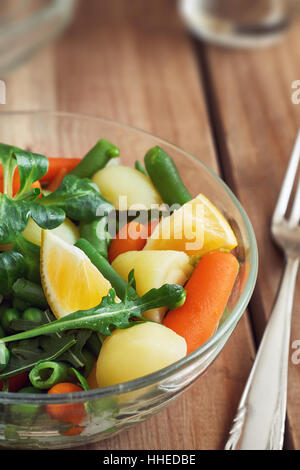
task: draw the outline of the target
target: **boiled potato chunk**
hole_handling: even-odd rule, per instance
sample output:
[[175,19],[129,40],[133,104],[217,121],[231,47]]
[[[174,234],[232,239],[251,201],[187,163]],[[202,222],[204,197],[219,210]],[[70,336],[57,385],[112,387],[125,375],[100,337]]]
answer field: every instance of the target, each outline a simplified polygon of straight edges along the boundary
[[150,178],[133,168],[120,165],[116,166],[106,167],[98,171],[92,178],[93,182],[97,184],[104,198],[111,202],[117,210],[127,210],[135,206],[144,208],[145,210],[149,210],[152,205],[162,204],[161,197],[152,183]]
[[[79,238],[79,234],[78,230],[76,226],[70,219],[66,218],[62,224],[56,228],[50,231],[55,235],[66,242],[72,245],[76,243]],[[42,230],[36,223],[31,217],[23,233],[23,235],[27,240],[36,245],[41,246],[41,234]]]
[[165,326],[158,323],[145,322],[123,330],[118,329],[114,330],[111,336],[106,337],[103,343],[97,362],[96,376],[98,387],[104,387],[114,385],[138,378],[154,372],[168,366],[184,357],[187,351],[186,340]]
[[[193,268],[190,262],[188,255],[183,252],[169,250],[163,251],[153,250],[141,251],[131,251],[121,254],[112,262],[112,266],[124,280],[128,280],[128,275],[133,268],[134,270],[136,285],[136,289],[139,296],[143,295],[153,288],[158,288],[165,284],[175,284],[184,285],[188,279],[191,273]],[[151,321],[161,322],[167,309],[165,306],[157,309],[152,309],[142,314]]]

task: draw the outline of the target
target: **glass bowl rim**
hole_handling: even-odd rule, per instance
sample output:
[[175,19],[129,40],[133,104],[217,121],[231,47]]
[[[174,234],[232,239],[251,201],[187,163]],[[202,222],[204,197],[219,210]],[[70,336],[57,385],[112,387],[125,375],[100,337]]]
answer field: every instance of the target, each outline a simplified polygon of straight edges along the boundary
[[241,297],[232,312],[211,338],[193,352],[176,362],[166,367],[155,372],[133,380],[111,386],[73,393],[51,395],[23,394],[16,392],[0,392],[0,400],[2,404],[17,403],[26,403],[45,404],[79,402],[110,397],[125,394],[154,384],[168,378],[175,373],[183,369],[198,358],[210,348],[216,345],[238,322],[246,309],[253,292],[255,286],[258,270],[258,252],[256,239],[252,225],[244,209],[238,199],[227,185],[213,170],[197,157],[178,146],[167,140],[142,129],[124,123],[100,116],[62,111],[42,110],[16,110],[12,111],[1,111],[0,116],[40,116],[64,118],[95,121],[120,128],[140,134],[145,134],[169,146],[175,150],[180,152],[204,168],[226,191],[242,217],[246,230],[250,245],[250,269],[248,278]]

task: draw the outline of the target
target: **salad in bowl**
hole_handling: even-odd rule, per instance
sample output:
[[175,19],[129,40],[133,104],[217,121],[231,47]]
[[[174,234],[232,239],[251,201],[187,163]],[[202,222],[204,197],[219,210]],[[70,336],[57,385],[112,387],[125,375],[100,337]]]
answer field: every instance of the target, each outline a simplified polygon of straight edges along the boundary
[[[240,271],[248,268],[240,256],[238,235],[225,215],[203,191],[193,195],[183,181],[172,155],[160,144],[147,149],[143,158],[130,165],[121,162],[119,147],[106,138],[101,138],[83,157],[65,158],[52,157],[6,143],[0,144],[0,365],[1,395],[18,397],[9,407],[9,415],[25,426],[34,426],[43,415],[52,429],[59,423],[60,435],[68,439],[67,444],[86,432],[92,416],[97,415],[101,423],[110,421],[106,431],[116,427],[112,419],[124,414],[128,417],[142,396],[151,391],[151,384],[126,389],[126,385],[174,368],[188,357],[192,357],[218,333],[219,326],[230,314],[229,302],[234,302],[236,284],[241,282]],[[98,392],[101,399],[87,401],[86,396],[95,397]],[[116,387],[119,391],[112,397],[110,391]]]

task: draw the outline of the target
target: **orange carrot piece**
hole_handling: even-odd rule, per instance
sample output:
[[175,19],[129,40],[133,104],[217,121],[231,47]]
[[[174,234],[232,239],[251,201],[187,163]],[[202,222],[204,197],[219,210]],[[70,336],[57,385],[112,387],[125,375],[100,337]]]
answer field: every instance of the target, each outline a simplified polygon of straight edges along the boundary
[[157,222],[153,221],[145,225],[134,221],[132,221],[123,227],[112,241],[109,248],[108,255],[108,259],[110,263],[120,254],[124,253],[128,251],[139,251],[143,249],[146,243],[147,238],[148,238]]
[[[60,404],[46,405],[46,410],[49,415],[54,419],[76,425],[80,424],[86,417],[86,413],[84,405],[81,401],[68,404]],[[82,388],[72,383],[65,382],[63,383],[59,383],[55,385],[49,390],[48,389],[48,394],[52,394],[71,393],[80,391],[84,391]]]
[[230,295],[239,269],[239,263],[233,254],[223,251],[214,251],[203,256],[196,267],[185,287],[187,294],[185,303],[180,307],[174,310],[168,312],[163,321],[163,324],[171,329],[181,336],[184,337],[187,343],[187,354],[191,353],[209,339],[214,333],[227,304]]
[[48,157],[49,165],[48,171],[46,175],[45,175],[39,180],[42,182],[49,182],[53,180],[56,176],[59,171],[63,168],[67,168],[67,173],[74,169],[79,163],[82,160],[79,158],[60,158]]
[[65,436],[72,436],[79,435],[84,429],[84,427],[76,426],[69,428],[65,433],[62,434]]
[[60,185],[64,177],[68,172],[68,169],[64,167],[60,169],[54,178],[49,184],[46,189],[52,192],[56,190]]

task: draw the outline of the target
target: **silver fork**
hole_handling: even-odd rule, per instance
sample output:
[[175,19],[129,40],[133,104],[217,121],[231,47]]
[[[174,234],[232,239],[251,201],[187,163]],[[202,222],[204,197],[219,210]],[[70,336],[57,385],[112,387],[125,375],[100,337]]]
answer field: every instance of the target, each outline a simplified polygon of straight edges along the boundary
[[286,262],[277,296],[254,363],[237,410],[225,449],[230,450],[281,450],[283,446],[286,411],[289,349],[293,300],[296,280],[299,266],[300,248],[300,230],[299,226],[300,212],[300,181],[299,179],[294,200],[289,217],[286,214],[300,158],[300,130],[299,130],[275,209],[272,217],[271,232],[274,239],[284,252]]

